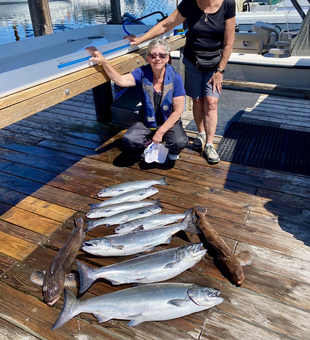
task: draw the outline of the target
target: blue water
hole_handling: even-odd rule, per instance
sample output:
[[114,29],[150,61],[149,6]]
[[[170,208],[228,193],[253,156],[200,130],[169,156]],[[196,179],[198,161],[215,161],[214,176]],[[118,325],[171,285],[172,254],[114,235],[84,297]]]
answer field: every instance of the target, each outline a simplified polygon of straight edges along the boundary
[[[111,20],[110,0],[73,0],[69,1],[65,0],[63,1],[50,1],[49,4],[54,34],[55,33],[66,30],[82,27],[100,24],[104,24]],[[29,10],[27,2],[23,3],[0,4],[0,44],[18,41],[34,37]],[[138,18],[156,11],[162,11],[165,15],[171,13],[176,7],[176,0],[121,0],[121,14],[128,12]],[[157,20],[163,18],[159,13],[142,21],[147,24],[156,24]],[[9,2],[14,0],[5,0]]]

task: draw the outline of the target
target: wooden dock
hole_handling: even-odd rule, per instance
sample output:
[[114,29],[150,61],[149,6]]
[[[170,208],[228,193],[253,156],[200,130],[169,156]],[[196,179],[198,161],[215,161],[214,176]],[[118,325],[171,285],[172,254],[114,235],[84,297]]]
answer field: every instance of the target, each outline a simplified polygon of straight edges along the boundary
[[[0,334],[0,339],[17,340],[52,339],[173,340],[304,340],[309,339],[310,329],[310,209],[310,178],[297,175],[222,162],[214,166],[209,166],[203,157],[189,146],[182,153],[174,167],[154,166],[145,166],[136,158],[123,154],[120,140],[124,130],[119,127],[97,122],[91,94],[86,92],[0,130]],[[54,307],[48,307],[42,300],[41,287],[34,285],[29,278],[34,270],[46,270],[59,249],[66,241],[73,226],[73,218],[84,217],[89,210],[89,204],[98,202],[97,193],[104,187],[132,180],[160,178],[167,176],[168,187],[158,186],[159,192],[152,198],[160,198],[164,208],[162,213],[180,213],[196,205],[208,207],[208,220],[236,253],[246,249],[252,253],[253,261],[251,265],[244,268],[245,280],[241,287],[236,287],[226,279],[215,265],[212,256],[208,255],[194,267],[170,281],[192,283],[216,288],[222,291],[223,303],[208,310],[181,318],[163,322],[146,322],[134,327],[126,327],[127,321],[113,320],[101,324],[90,314],[82,314],[76,317],[57,330],[49,330],[57,319],[63,304],[62,298]],[[94,284],[81,298],[86,299],[130,286],[113,286],[103,280]],[[126,258],[99,258],[80,251],[78,259],[96,266],[103,266],[121,261]],[[180,233],[172,237],[171,245],[155,247],[159,250],[198,241],[197,235]],[[112,228],[99,227],[88,232],[87,237],[112,234]]]

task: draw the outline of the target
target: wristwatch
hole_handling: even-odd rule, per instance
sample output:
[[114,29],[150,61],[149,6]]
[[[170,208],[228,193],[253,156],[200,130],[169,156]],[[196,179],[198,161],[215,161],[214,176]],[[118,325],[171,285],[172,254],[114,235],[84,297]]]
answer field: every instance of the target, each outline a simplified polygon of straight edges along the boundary
[[218,68],[217,67],[217,71],[223,74],[225,71],[224,69]]

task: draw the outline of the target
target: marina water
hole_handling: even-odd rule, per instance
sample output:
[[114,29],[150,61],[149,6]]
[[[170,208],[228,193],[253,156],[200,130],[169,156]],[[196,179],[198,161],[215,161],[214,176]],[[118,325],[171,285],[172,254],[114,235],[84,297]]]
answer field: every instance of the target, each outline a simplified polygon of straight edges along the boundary
[[[49,4],[54,34],[55,33],[76,28],[101,24],[105,24],[111,20],[111,15],[110,0],[64,0],[62,1],[50,1]],[[27,0],[0,0],[0,44],[18,41],[34,37]],[[121,11],[122,15],[127,12],[139,19],[148,14],[158,11],[168,15],[176,8],[177,0],[121,0]],[[157,20],[162,18],[162,14],[155,14],[143,20],[144,24],[156,24]]]

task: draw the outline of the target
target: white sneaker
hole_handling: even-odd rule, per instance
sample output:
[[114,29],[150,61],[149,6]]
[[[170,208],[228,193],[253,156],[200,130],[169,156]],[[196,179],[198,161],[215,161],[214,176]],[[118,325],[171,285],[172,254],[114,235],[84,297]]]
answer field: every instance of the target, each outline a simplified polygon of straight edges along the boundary
[[170,153],[168,153],[168,157],[171,161],[175,161],[179,159],[179,155],[175,155]]
[[213,145],[209,145],[205,147],[204,152],[204,153],[209,164],[215,164],[219,162],[220,160],[220,158]]

